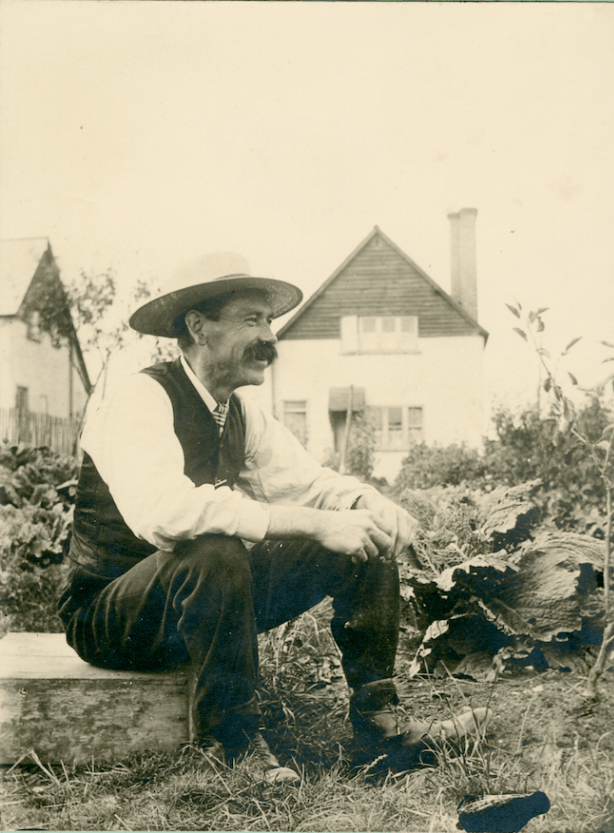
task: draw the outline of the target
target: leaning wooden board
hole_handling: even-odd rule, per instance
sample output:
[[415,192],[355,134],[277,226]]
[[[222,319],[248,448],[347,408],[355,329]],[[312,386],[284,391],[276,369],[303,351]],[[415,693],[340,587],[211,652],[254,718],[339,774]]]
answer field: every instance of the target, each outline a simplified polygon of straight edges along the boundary
[[10,633],[0,641],[0,764],[12,764],[32,748],[43,762],[77,763],[94,760],[116,760],[135,752],[168,751],[189,740],[189,711],[188,678],[185,672],[146,673],[98,669],[81,660],[67,644],[63,634]]

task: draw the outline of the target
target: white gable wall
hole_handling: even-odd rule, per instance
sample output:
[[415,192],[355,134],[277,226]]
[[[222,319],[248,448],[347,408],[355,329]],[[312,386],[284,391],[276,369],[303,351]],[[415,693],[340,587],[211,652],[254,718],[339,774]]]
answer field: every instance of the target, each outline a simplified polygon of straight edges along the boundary
[[10,408],[14,407],[15,401],[15,387],[12,363],[11,334],[12,318],[0,318],[0,408]]
[[[6,409],[15,408],[16,387],[20,386],[28,389],[28,402],[30,411],[66,418],[69,416],[70,367],[68,346],[64,345],[57,349],[53,347],[47,333],[41,333],[40,342],[27,338],[27,324],[20,319],[14,317],[1,320],[0,328],[0,346],[2,351],[1,358],[3,368],[0,386],[0,407]],[[83,409],[85,402],[85,395],[82,384],[74,368],[72,374],[73,398],[73,408],[75,413]]]
[[[366,406],[386,406],[419,407],[423,409],[423,439],[429,445],[466,444],[473,447],[480,446],[484,431],[482,372],[483,337],[471,336],[420,339],[418,353],[342,355],[340,340],[303,340],[283,339],[278,345],[279,359],[270,370],[266,386],[258,390],[258,399],[272,407],[278,419],[283,419],[283,401],[307,400],[307,448],[321,462],[333,447],[333,437],[329,417],[329,388],[334,387],[364,387]],[[406,451],[377,451],[375,475],[394,480]]]

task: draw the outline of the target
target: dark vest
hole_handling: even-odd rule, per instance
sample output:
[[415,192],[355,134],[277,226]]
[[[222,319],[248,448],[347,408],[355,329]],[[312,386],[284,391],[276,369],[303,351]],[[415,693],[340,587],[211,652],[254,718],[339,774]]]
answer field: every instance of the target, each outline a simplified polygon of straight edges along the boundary
[[[221,439],[217,424],[178,360],[153,365],[142,371],[161,384],[171,400],[174,417],[174,430],[184,451],[184,473],[197,485],[223,483],[232,488],[244,465],[245,455],[245,425],[239,401],[233,394],[229,400],[229,411]],[[156,547],[134,535],[123,519],[106,485],[89,455],[84,454],[76,496],[71,557],[94,572],[107,576],[120,575],[140,560],[154,552]]]

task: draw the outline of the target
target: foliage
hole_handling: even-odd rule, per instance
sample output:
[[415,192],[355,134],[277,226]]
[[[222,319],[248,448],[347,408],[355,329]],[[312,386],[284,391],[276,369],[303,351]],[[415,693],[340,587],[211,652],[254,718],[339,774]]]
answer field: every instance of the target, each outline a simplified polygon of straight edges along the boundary
[[353,413],[348,438],[344,461],[341,453],[335,452],[330,453],[324,464],[337,471],[343,469],[344,473],[355,476],[365,482],[371,482],[375,463],[375,433],[372,421],[366,412],[362,411]]
[[41,331],[48,334],[54,347],[59,348],[61,344],[69,339],[74,332],[73,325],[69,311],[70,305],[70,300],[62,283],[48,268],[32,282],[24,299],[22,309],[22,314],[27,321],[33,313],[38,313],[38,326]]
[[[143,281],[137,281],[124,299],[118,298],[118,279],[113,269],[108,268],[100,272],[89,272],[81,270],[78,280],[65,288],[61,280],[46,273],[32,284],[24,301],[23,312],[26,317],[37,311],[39,328],[50,335],[53,346],[58,347],[77,332],[80,346],[89,354],[88,358],[96,364],[96,378],[93,385],[84,380],[89,395],[99,383],[99,393],[104,396],[109,367],[113,358],[129,345],[139,340],[142,336],[131,329],[128,323],[130,309],[151,297],[155,287]],[[151,361],[163,360],[175,354],[174,343],[166,339],[151,339]],[[77,372],[82,372],[76,354],[73,358]]]
[[[542,519],[563,530],[585,532],[599,538],[605,538],[603,510],[606,498],[603,481],[597,474],[592,460],[587,457],[583,444],[573,432],[560,433],[554,412],[543,418],[534,407],[515,415],[505,409],[500,409],[492,416],[496,438],[485,440],[483,453],[461,446],[429,447],[424,444],[413,447],[404,461],[394,486],[395,493],[399,494],[408,489],[428,489],[439,486],[455,486],[466,483],[487,493],[497,486],[517,486],[528,481],[539,480],[532,496],[541,513]],[[582,433],[597,443],[614,417],[599,398],[591,398],[585,406],[577,408],[577,424]]]
[[[413,547],[427,574],[418,575],[407,565],[403,588],[410,620],[420,641],[412,671],[435,668],[438,662],[470,674],[494,673],[518,667],[563,667],[576,661],[584,646],[601,644],[598,661],[603,665],[614,625],[608,623],[609,557],[612,534],[612,495],[614,471],[611,447],[614,430],[614,415],[603,405],[603,387],[588,391],[589,403],[579,408],[559,385],[555,373],[557,366],[536,336],[545,330],[544,309],[527,314],[523,329],[514,328],[525,341],[532,342],[545,372],[544,392],[552,398],[547,418],[542,418],[537,407],[515,417],[503,410],[495,414],[496,440],[487,441],[481,458],[455,446],[445,449],[415,448],[408,457],[395,486],[400,501],[421,524]],[[413,491],[406,486],[431,486],[430,494]],[[520,306],[508,306],[516,318],[523,320]],[[579,340],[574,338],[565,348],[564,357]],[[605,617],[599,584],[604,587]],[[572,387],[579,387],[576,378],[569,374]],[[544,527],[535,530],[540,517]]]
[[402,467],[395,483],[395,488],[399,493],[406,489],[428,489],[435,486],[457,486],[464,482],[482,481],[486,476],[486,464],[475,449],[470,449],[463,445],[438,446],[430,447],[423,443],[412,446],[407,456],[403,461]]
[[[605,504],[605,490],[603,482],[596,472],[592,461],[587,457],[584,444],[570,431],[561,434],[556,412],[552,411],[543,419],[536,409],[529,409],[515,417],[502,409],[494,414],[494,423],[497,439],[486,442],[484,453],[485,470],[490,479],[502,485],[513,486],[539,477],[541,484],[534,497],[544,519],[552,521],[558,528],[581,532],[586,531],[597,537],[605,537],[602,508]],[[587,404],[577,410],[577,425],[582,434],[596,443],[614,417],[599,398],[591,398]]]
[[[150,751],[106,762],[97,758],[76,767],[67,762],[42,762],[33,750],[5,773],[3,820],[6,829],[68,830],[387,831],[453,833],[458,830],[459,804],[465,797],[544,791],[551,801],[551,813],[534,819],[528,827],[537,833],[593,833],[607,829],[614,809],[614,761],[610,728],[613,692],[605,692],[606,702],[576,714],[579,697],[575,681],[548,674],[538,680],[510,680],[493,684],[481,684],[455,679],[398,681],[401,698],[415,716],[426,721],[445,719],[474,707],[488,705],[495,715],[486,738],[454,747],[433,743],[437,765],[374,777],[373,768],[352,769],[347,755],[352,732],[347,717],[347,692],[343,703],[319,680],[315,658],[303,665],[304,645],[331,659],[336,653],[328,632],[329,609],[299,618],[290,628],[262,635],[263,732],[282,763],[295,767],[302,777],[299,786],[266,786],[251,779],[243,762],[212,767],[191,744],[167,753]],[[278,675],[274,686],[269,683],[274,673]]]
[[[597,698],[597,682],[605,667],[607,650],[614,642],[614,611],[611,600],[611,550],[614,507],[613,503],[614,483],[614,419],[610,419],[600,433],[592,435],[581,422],[573,401],[560,384],[557,375],[558,362],[553,363],[550,354],[538,341],[537,335],[545,330],[543,315],[548,309],[543,308],[529,313],[524,318],[524,328],[513,328],[525,341],[531,342],[538,356],[545,375],[544,390],[552,395],[552,408],[557,420],[557,432],[554,442],[556,446],[561,438],[568,433],[575,437],[583,447],[586,460],[591,464],[603,487],[605,494],[604,516],[605,524],[603,568],[604,602],[607,621],[598,657],[589,674],[585,692],[588,697]],[[589,392],[597,398],[603,394],[606,385],[611,383],[614,388],[614,373],[611,373],[600,385]],[[519,303],[515,305],[507,305],[511,313],[522,321],[522,309]],[[569,343],[560,357],[564,357],[581,338],[574,338]],[[572,374],[568,373],[572,386],[577,387],[579,382]],[[614,350],[614,344],[602,341],[604,346]],[[604,362],[614,361],[614,356],[609,356]]]
[[350,429],[345,460],[345,468],[346,472],[366,481],[371,479],[374,467],[374,460],[375,442],[373,425],[368,415],[363,412],[354,413]]
[[61,627],[56,612],[56,595],[62,579],[62,562],[68,547],[76,486],[76,462],[71,458],[64,458],[45,448],[36,449],[22,445],[5,447],[0,452],[0,628],[5,632],[9,630],[60,631]]
[[[94,386],[104,398],[109,369],[113,358],[130,345],[141,339],[142,335],[131,329],[128,323],[130,308],[146,301],[152,294],[152,287],[143,281],[137,281],[126,299],[118,299],[118,280],[112,269],[97,273],[89,273],[82,270],[78,283],[71,287],[68,296],[72,312],[82,345],[91,356],[96,355],[98,371]],[[169,348],[174,349],[174,343],[166,339],[151,339],[152,361],[158,361],[169,357]]]
[[419,633],[419,644],[412,667],[412,674],[425,670],[432,671],[442,662],[448,669],[474,676],[493,675],[519,667],[563,667],[580,647],[599,642],[602,613],[596,582],[604,567],[600,543],[589,536],[546,530],[534,531],[540,514],[531,497],[540,484],[538,480],[507,489],[502,487],[487,494],[464,486],[423,492],[405,491],[398,501],[420,522],[413,546],[421,568],[419,572],[409,563],[402,564],[402,593],[409,622]]

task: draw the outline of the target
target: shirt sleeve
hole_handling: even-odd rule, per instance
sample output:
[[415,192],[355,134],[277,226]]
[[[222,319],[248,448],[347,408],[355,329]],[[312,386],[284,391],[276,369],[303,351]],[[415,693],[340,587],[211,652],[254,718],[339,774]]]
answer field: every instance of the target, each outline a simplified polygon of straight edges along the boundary
[[184,474],[184,452],[173,428],[173,409],[169,398],[160,384],[144,374],[135,374],[123,388],[88,419],[82,438],[82,447],[92,458],[101,476],[106,483],[122,516],[134,534],[163,550],[172,550],[177,541],[191,539],[202,534],[221,534],[256,541],[263,540],[269,524],[270,510],[266,504],[238,490],[206,484],[198,487]]
[[246,464],[237,484],[244,494],[258,501],[274,504],[302,506],[325,510],[349,509],[363,493],[374,489],[351,476],[343,476],[329,468],[320,465],[305,449],[292,433],[269,413],[251,400],[244,398],[242,402],[246,419]]

